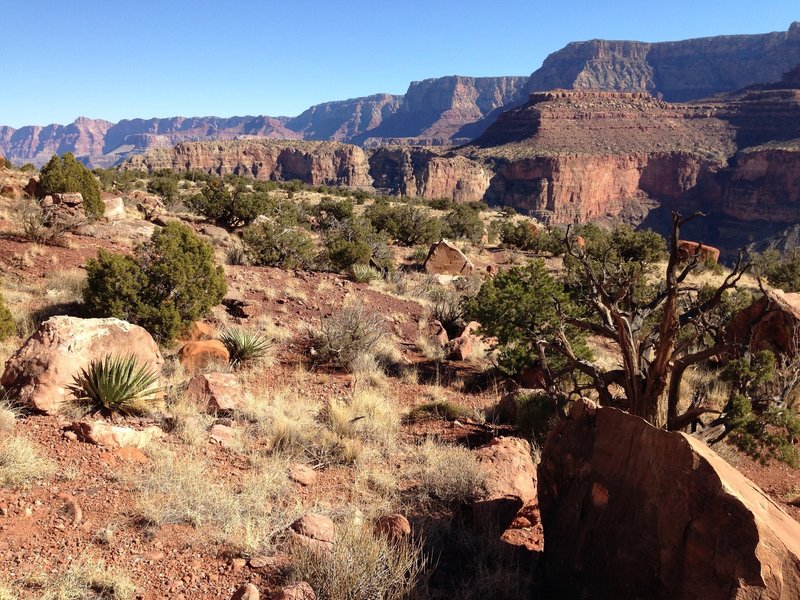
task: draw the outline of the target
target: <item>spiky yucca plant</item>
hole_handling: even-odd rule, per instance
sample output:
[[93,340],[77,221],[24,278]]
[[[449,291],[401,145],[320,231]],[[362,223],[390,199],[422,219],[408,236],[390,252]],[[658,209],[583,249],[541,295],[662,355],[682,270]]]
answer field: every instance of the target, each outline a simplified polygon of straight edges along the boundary
[[231,364],[235,366],[257,360],[264,357],[272,345],[272,340],[259,333],[239,328],[227,328],[220,336],[220,340],[228,350]]
[[75,393],[77,402],[87,405],[91,408],[91,413],[100,413],[107,417],[117,413],[128,415],[140,413],[145,410],[145,403],[160,391],[156,384],[158,380],[158,374],[145,366],[141,365],[135,355],[117,356],[107,355],[101,360],[95,360],[75,378],[75,382],[70,389]]

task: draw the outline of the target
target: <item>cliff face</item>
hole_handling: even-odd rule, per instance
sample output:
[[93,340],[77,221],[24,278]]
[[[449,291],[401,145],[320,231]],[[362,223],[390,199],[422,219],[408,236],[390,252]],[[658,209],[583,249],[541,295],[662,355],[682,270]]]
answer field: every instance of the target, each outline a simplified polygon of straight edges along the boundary
[[378,126],[352,139],[357,143],[363,143],[368,137],[374,144],[386,139],[397,140],[412,138],[435,144],[448,144],[468,140],[458,138],[462,129],[479,121],[497,109],[506,106],[520,97],[526,78],[522,77],[488,77],[480,78],[452,76],[411,83],[396,113],[388,117]]
[[721,36],[659,43],[595,40],[571,43],[562,49],[548,56],[541,68],[532,74],[525,87],[527,92],[564,88],[636,92],[648,92],[661,95],[667,101],[684,101],[702,98],[722,92],[734,91],[754,84],[779,80],[782,74],[800,62],[800,23],[793,23],[787,32],[777,32],[765,34]]
[[371,96],[342,101],[328,102],[310,107],[300,115],[287,121],[286,126],[306,139],[315,140],[347,141],[377,127],[386,119],[396,113],[402,102],[403,96],[379,94]]
[[220,142],[183,142],[172,148],[156,148],[142,155],[130,158],[122,164],[122,168],[147,170],[172,169],[179,172],[193,170],[215,173],[219,175],[234,174],[253,177],[262,180],[278,180],[285,181],[297,179],[312,185],[367,187],[372,184],[368,174],[369,168],[365,152],[360,147],[332,142],[302,142],[249,139]]
[[219,142],[183,142],[172,148],[157,148],[126,160],[120,168],[145,170],[172,169],[178,171],[196,170],[220,175],[235,174],[266,180],[286,181],[296,179],[312,185],[347,186],[361,188],[373,188],[387,193],[426,198],[448,198],[458,201],[480,201],[484,196],[492,175],[492,171],[480,163],[461,156],[443,156],[426,149],[402,147],[366,151],[357,146],[333,142],[275,141],[250,139]]

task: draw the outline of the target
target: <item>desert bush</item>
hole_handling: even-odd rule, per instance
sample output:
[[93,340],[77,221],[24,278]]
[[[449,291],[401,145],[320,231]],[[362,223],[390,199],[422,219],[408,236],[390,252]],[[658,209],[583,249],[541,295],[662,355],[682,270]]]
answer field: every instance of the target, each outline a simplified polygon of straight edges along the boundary
[[21,235],[29,241],[49,245],[64,245],[64,234],[74,231],[84,223],[83,219],[60,214],[58,210],[45,209],[37,199],[25,198],[19,202],[13,211],[12,219],[19,228]]
[[434,500],[447,505],[467,504],[473,501],[481,491],[484,479],[474,456],[470,450],[459,446],[440,444],[428,440],[419,450],[420,467],[418,471],[419,491],[423,500]]
[[309,546],[297,545],[293,551],[292,574],[294,580],[308,582],[320,600],[365,600],[369,599],[396,600],[409,597],[424,575],[429,563],[419,542],[393,543],[385,537],[374,535],[367,525],[346,524],[337,528],[337,540],[330,552],[320,552]]
[[480,209],[468,204],[457,204],[444,218],[442,233],[446,237],[454,239],[467,239],[473,243],[479,244],[485,232],[485,228],[483,223],[480,218]]
[[212,248],[204,242],[188,227],[174,221],[154,233],[150,240],[137,248],[133,257],[100,251],[98,258],[87,262],[87,287],[83,298],[89,313],[94,316],[120,318],[143,326],[159,340],[169,342],[177,335],[181,328],[205,315],[210,308],[220,302],[227,290],[223,269],[215,263]]
[[99,413],[106,417],[116,413],[128,415],[140,414],[148,412],[148,401],[153,399],[159,390],[157,386],[158,374],[140,363],[134,355],[118,356],[108,355],[102,359],[92,361],[88,367],[81,370],[70,389],[74,394],[77,403],[88,407],[92,414]]
[[558,421],[561,408],[553,399],[543,392],[518,393],[504,399],[498,405],[487,411],[487,419],[493,422],[514,426],[520,434],[532,442],[536,448],[542,446],[552,428]]
[[431,308],[432,318],[439,321],[447,332],[450,338],[455,337],[464,326],[464,310],[461,297],[456,293],[448,292],[435,299]]
[[71,193],[78,192],[82,194],[84,211],[87,218],[96,219],[103,216],[105,206],[101,199],[100,188],[98,183],[93,174],[70,153],[66,153],[60,158],[55,154],[42,169],[38,187],[38,192],[40,197],[56,193]]
[[376,269],[370,265],[358,264],[354,264],[351,268],[352,279],[357,283],[368,283],[381,278],[381,273]]
[[353,217],[354,209],[354,203],[350,198],[340,199],[336,199],[329,197],[323,197],[316,208],[316,213],[319,218],[320,226],[324,229],[328,229],[338,223],[342,222]]
[[13,434],[0,438],[0,488],[25,489],[31,487],[35,481],[46,479],[54,473],[55,467],[50,460],[42,456],[38,446],[25,437]]
[[0,294],[0,341],[1,341],[16,334],[17,331],[16,322],[10,310],[6,305],[2,294]]
[[314,259],[314,245],[308,234],[298,227],[285,226],[273,219],[248,226],[243,232],[243,240],[252,263],[261,266],[273,266],[288,269],[302,269],[308,267]]
[[149,179],[146,189],[150,193],[159,195],[168,203],[172,203],[177,197],[179,193],[178,182],[178,178],[177,174],[171,173],[160,173]]
[[329,228],[325,235],[325,242],[327,258],[333,267],[341,272],[357,264],[367,264],[371,262],[386,270],[392,266],[392,255],[386,244],[387,240],[386,234],[377,232],[368,220],[357,217],[352,217],[339,222],[336,226]]
[[223,179],[216,178],[208,181],[200,193],[187,198],[188,205],[194,210],[223,227],[232,228],[246,226],[253,222],[259,215],[267,214],[271,201],[268,193],[249,189],[246,183],[241,180],[236,180],[232,191]]
[[267,338],[259,333],[239,328],[228,328],[221,333],[220,339],[227,349],[229,353],[231,365],[238,366],[254,362],[265,357],[272,346],[273,340]]
[[377,202],[365,210],[364,217],[369,220],[374,228],[378,231],[383,231],[403,245],[410,246],[421,244],[431,244],[441,239],[442,231],[442,222],[437,218],[432,216],[422,208],[408,205],[393,206],[387,202]]
[[766,278],[770,285],[777,287],[787,292],[795,292],[800,291],[800,249],[790,250],[783,254],[775,249],[770,249],[753,258],[753,263],[756,273]]
[[342,368],[350,368],[357,357],[364,354],[374,354],[380,344],[387,334],[383,317],[377,313],[371,311],[362,304],[356,304],[345,306],[330,316],[323,319],[318,332],[313,335],[314,348],[320,360],[331,363]]

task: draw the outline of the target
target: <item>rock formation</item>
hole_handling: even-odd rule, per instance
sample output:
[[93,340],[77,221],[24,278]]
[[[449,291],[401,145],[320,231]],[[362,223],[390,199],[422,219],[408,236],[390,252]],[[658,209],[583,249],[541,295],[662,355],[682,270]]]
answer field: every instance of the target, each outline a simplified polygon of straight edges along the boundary
[[298,116],[288,120],[285,125],[290,129],[303,135],[304,139],[324,141],[348,141],[377,127],[386,119],[396,113],[404,97],[390,94],[376,94],[376,95],[348,100],[322,103],[311,107]]
[[547,439],[539,469],[538,496],[545,536],[543,560],[546,598],[626,598],[723,600],[753,598],[780,600],[800,597],[800,525],[751,482],[698,440],[684,434],[657,429],[638,418],[611,408],[596,408],[579,401],[572,410],[569,420],[558,424]]

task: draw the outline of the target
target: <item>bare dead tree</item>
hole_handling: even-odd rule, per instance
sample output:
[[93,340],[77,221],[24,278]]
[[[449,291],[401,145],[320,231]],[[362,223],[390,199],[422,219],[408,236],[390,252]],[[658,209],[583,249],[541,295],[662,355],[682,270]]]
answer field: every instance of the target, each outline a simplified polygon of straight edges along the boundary
[[668,259],[661,283],[643,299],[639,299],[641,283],[635,274],[603,256],[593,258],[567,234],[565,242],[568,256],[575,260],[577,275],[583,285],[587,314],[579,316],[562,313],[562,322],[590,334],[611,340],[618,348],[622,363],[622,369],[604,371],[592,362],[577,357],[563,327],[555,339],[538,341],[541,356],[544,349],[555,350],[565,358],[569,369],[581,372],[590,381],[602,404],[611,401],[610,385],[617,384],[623,388],[630,412],[661,428],[682,429],[711,409],[695,405],[679,415],[679,404],[682,378],[688,368],[725,352],[724,325],[715,315],[727,292],[735,288],[750,266],[741,252],[731,271],[717,287],[701,294],[697,288],[687,284],[687,277],[701,266],[702,247],[686,256],[679,244],[681,227],[702,214],[698,213],[685,218],[673,212],[671,237],[668,244]]

